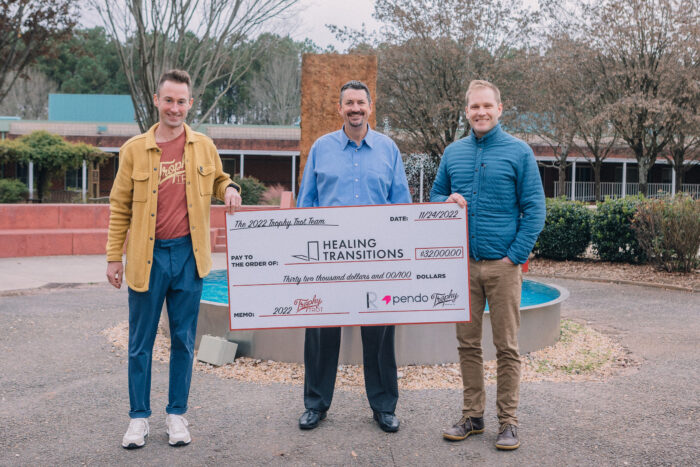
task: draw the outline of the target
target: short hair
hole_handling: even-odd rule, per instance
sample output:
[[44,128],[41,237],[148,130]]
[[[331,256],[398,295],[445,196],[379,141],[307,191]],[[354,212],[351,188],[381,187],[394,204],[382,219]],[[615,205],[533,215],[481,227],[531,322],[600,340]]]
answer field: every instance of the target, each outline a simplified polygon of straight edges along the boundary
[[342,100],[344,91],[348,89],[364,90],[367,96],[368,103],[371,103],[371,98],[370,91],[367,85],[360,81],[356,80],[351,80],[346,83],[342,86],[340,90],[340,95],[339,102],[342,106]]
[[171,69],[171,70],[164,72],[159,79],[156,94],[160,95],[159,94],[160,89],[162,85],[165,81],[169,81],[177,83],[182,83],[187,84],[189,94],[191,95],[191,77],[186,71],[178,69]]
[[476,88],[487,88],[493,90],[497,103],[500,104],[501,102],[500,92],[498,88],[492,83],[488,81],[484,80],[472,80],[469,85],[465,95],[465,99],[468,106],[468,99],[471,91]]

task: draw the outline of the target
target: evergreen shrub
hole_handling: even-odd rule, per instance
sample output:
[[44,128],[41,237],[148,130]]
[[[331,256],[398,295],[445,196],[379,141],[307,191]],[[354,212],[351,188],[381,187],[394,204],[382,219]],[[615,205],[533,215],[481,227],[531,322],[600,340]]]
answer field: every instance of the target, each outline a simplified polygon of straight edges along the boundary
[[19,180],[15,179],[0,179],[0,203],[17,203],[23,201],[28,195],[28,189],[26,185]]
[[233,181],[241,187],[242,205],[256,205],[260,204],[261,198],[266,189],[265,185],[256,178],[254,177],[244,177],[242,179],[238,176],[233,177]]
[[534,247],[535,254],[540,257],[558,260],[572,260],[584,253],[590,242],[591,213],[581,202],[568,200],[562,197],[560,198],[547,198],[546,203],[546,216],[545,225]]
[[630,196],[623,198],[615,199],[607,198],[603,203],[599,202],[592,218],[591,235],[593,249],[601,260],[615,262],[639,263],[646,261],[644,251],[639,244],[635,233],[632,227],[632,220],[643,198]]

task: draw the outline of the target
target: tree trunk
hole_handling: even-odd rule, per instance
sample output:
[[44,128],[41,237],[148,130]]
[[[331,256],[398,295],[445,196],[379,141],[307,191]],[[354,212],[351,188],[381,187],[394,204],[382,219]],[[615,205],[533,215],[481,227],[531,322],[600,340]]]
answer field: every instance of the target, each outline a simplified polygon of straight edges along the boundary
[[686,166],[684,165],[684,161],[685,151],[672,151],[673,167],[675,172],[676,192],[682,191],[682,185],[684,181]]
[[565,189],[566,173],[566,166],[563,164],[559,164],[558,169],[558,181],[559,185],[558,190],[557,197],[566,196],[567,194]]
[[601,187],[600,174],[602,162],[603,161],[597,160],[593,163],[594,177],[594,188],[595,198],[596,202],[601,201]]
[[638,179],[639,189],[639,193],[647,198],[648,194],[648,174],[650,166],[647,162],[638,158],[638,173],[639,181]]

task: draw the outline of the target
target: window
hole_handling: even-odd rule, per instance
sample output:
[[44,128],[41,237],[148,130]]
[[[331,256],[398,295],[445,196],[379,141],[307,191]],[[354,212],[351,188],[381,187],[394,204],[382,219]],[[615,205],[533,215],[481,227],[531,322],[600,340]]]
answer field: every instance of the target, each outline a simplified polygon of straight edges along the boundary
[[82,172],[82,167],[77,169],[68,170],[65,175],[65,190],[82,190],[83,170]]

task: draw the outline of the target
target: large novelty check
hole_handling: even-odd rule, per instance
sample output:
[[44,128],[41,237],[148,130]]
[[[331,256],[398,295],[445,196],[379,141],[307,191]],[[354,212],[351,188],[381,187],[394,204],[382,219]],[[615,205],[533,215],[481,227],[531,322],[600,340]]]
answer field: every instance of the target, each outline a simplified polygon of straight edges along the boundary
[[229,291],[230,330],[276,328],[460,322],[469,320],[467,223],[465,210],[452,203],[417,204],[316,208],[240,212],[226,217]]

